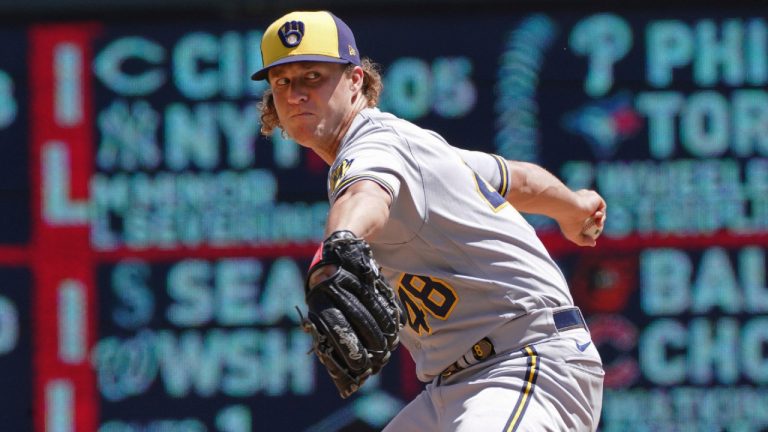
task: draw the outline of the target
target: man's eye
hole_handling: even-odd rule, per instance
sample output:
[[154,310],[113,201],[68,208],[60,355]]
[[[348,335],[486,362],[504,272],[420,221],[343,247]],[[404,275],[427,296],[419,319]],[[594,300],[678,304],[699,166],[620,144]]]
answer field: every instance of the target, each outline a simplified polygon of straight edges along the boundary
[[275,85],[280,85],[278,86],[287,85],[288,83],[288,79],[286,78],[279,78],[274,81]]
[[319,72],[311,71],[313,72],[309,72],[306,74],[306,78],[312,80],[319,78],[320,76]]

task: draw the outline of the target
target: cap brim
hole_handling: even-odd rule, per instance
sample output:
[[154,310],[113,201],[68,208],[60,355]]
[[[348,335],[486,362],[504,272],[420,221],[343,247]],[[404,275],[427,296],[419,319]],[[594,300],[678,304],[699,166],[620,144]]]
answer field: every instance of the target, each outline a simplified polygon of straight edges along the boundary
[[285,57],[276,61],[256,72],[250,78],[255,81],[267,79],[269,69],[275,66],[296,62],[305,61],[325,62],[332,63],[338,63],[343,64],[348,63],[352,63],[350,60],[339,58],[320,55],[296,55]]

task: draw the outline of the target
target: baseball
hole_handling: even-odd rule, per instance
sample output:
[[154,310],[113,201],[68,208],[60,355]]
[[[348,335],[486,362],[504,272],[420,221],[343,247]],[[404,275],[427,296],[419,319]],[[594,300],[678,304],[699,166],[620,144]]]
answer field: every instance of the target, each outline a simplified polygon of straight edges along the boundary
[[[597,222],[594,216],[590,216],[586,221],[582,229],[582,233],[587,236],[593,239],[597,239],[602,232],[602,227],[597,227]],[[605,215],[600,218],[604,221]]]

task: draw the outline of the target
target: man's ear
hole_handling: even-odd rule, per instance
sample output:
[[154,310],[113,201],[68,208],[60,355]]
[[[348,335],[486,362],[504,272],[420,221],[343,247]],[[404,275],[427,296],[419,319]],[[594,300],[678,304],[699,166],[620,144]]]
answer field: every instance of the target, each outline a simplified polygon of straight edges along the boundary
[[356,66],[349,71],[352,82],[352,91],[356,91],[362,88],[364,81],[364,77],[365,75],[363,70],[360,66]]

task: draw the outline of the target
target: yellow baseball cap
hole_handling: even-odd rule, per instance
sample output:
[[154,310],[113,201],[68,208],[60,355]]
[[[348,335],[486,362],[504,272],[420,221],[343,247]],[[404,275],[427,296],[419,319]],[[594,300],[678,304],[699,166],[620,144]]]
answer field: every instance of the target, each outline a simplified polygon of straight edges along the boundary
[[269,68],[283,64],[301,61],[314,61],[338,63],[352,63],[356,65],[361,65],[360,58],[352,31],[343,21],[328,11],[296,11],[285,15],[275,21],[268,27],[263,36],[261,45],[262,59],[262,68],[250,77],[254,80],[263,80],[267,78]]

